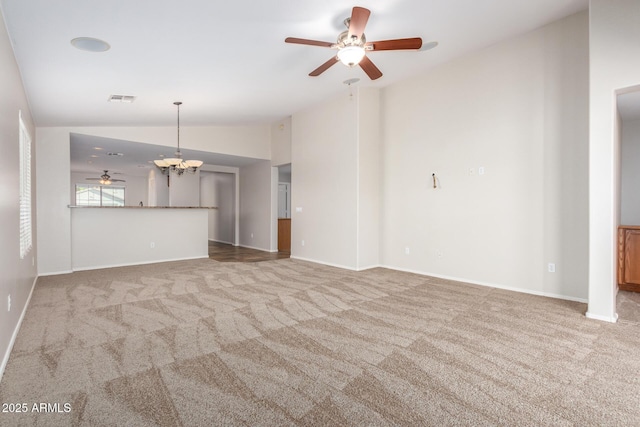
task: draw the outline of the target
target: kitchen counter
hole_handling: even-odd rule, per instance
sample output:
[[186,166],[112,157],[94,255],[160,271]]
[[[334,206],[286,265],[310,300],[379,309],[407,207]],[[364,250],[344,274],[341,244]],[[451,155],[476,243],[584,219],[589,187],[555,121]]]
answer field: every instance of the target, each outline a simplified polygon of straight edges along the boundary
[[177,207],[171,206],[88,206],[68,205],[69,208],[80,208],[103,209],[218,209],[218,207],[205,207],[191,206],[181,207],[175,206]]

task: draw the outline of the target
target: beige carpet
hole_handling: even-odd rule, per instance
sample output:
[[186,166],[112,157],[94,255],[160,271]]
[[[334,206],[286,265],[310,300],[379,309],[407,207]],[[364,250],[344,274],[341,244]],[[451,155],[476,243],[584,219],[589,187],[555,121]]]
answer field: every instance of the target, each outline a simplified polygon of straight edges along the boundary
[[[357,273],[288,259],[249,264],[200,260],[85,272],[39,279],[0,387],[0,403],[27,403],[27,414],[0,413],[0,425],[118,425],[209,426],[214,425],[315,426],[384,425],[627,426],[640,425],[640,325],[636,322],[603,323],[584,318],[585,305],[379,269]],[[49,403],[51,412],[32,412],[34,403]]]
[[627,291],[619,291],[617,297],[617,312],[621,321],[628,321],[640,324],[640,293]]

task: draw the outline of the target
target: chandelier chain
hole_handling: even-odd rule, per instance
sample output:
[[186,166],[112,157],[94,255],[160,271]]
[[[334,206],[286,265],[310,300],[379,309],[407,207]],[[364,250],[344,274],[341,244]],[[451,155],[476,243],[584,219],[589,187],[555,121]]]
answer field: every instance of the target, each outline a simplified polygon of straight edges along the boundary
[[164,159],[154,161],[155,165],[164,173],[174,172],[179,176],[185,172],[194,173],[202,166],[203,161],[197,160],[184,160],[180,148],[180,106],[183,102],[177,101],[173,103],[177,108],[177,150],[175,153],[175,158],[162,158]]
[[180,153],[180,106],[182,102],[177,101],[173,104],[177,106],[177,153]]

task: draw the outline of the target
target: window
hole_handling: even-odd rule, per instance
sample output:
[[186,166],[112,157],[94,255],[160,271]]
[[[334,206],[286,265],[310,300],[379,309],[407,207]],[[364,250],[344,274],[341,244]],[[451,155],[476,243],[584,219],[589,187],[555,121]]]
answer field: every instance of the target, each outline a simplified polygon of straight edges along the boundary
[[19,111],[19,175],[19,204],[20,226],[19,234],[20,238],[20,258],[23,260],[32,247],[32,214],[31,191],[31,139],[22,118],[21,111]]
[[75,191],[76,200],[75,203],[78,206],[124,206],[125,202],[125,187],[121,187],[108,185],[103,186],[99,185],[76,184]]

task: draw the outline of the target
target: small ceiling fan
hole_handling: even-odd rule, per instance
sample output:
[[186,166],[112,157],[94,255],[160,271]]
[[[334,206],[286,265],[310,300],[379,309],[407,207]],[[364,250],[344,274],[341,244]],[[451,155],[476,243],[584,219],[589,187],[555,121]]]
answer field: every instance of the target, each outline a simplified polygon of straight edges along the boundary
[[104,174],[99,177],[101,178],[85,178],[88,180],[92,180],[99,181],[99,183],[105,185],[109,185],[113,182],[126,182],[125,180],[117,179],[111,179],[110,175],[108,174],[108,170],[104,170]]
[[375,80],[382,77],[382,73],[366,55],[366,52],[390,50],[419,50],[422,46],[422,41],[420,37],[367,42],[364,31],[371,12],[367,9],[355,6],[352,10],[351,17],[344,20],[347,30],[339,34],[336,43],[289,37],[285,39],[285,43],[290,43],[326,47],[339,50],[335,56],[311,72],[309,76],[318,76],[339,61],[350,67],[359,65],[371,80]]

